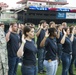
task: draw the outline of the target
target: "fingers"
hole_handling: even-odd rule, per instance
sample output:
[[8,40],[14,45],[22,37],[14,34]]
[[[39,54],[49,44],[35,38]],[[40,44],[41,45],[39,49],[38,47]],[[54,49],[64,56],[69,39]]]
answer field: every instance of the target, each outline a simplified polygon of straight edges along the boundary
[[66,32],[63,28],[63,32],[65,36],[66,34]]
[[45,33],[45,37],[48,37],[49,36],[48,31],[48,29]]
[[43,24],[39,27],[42,29],[43,29]]
[[23,33],[22,38],[22,43],[26,43],[25,36]]
[[12,26],[10,24],[9,31],[12,32]]

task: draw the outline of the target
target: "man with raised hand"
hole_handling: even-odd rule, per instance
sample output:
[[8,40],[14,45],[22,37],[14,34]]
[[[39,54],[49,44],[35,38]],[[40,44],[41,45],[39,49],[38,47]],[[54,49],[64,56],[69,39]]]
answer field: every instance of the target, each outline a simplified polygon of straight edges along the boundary
[[17,52],[19,48],[20,37],[19,36],[17,33],[18,29],[17,23],[11,23],[10,26],[8,33],[6,35],[7,44],[8,52],[8,62],[9,68],[8,75],[16,75],[17,71],[17,70],[19,59],[17,56]]

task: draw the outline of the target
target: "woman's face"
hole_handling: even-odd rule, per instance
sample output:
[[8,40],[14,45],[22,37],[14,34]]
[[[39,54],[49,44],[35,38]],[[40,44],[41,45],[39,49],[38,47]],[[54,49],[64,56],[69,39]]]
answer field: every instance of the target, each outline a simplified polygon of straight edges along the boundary
[[31,28],[30,32],[28,32],[28,37],[32,39],[34,38],[34,28]]

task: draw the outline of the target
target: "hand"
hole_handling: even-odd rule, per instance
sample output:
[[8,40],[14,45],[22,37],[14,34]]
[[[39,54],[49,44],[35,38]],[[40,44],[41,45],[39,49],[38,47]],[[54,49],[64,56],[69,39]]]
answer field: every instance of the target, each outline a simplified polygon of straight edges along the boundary
[[60,30],[58,28],[58,33],[60,33]]
[[26,42],[24,34],[22,36],[22,43],[24,43],[25,45]]
[[72,60],[72,56],[71,54],[71,58]]
[[39,27],[42,29],[43,29],[43,24]]
[[72,34],[74,34],[75,26],[72,31]]
[[49,36],[48,31],[48,29],[45,33],[45,37],[48,37]]
[[12,26],[10,26],[9,29],[10,32],[12,32]]
[[63,32],[65,36],[66,34],[65,30],[64,29]]
[[38,30],[40,27],[40,23],[38,26]]
[[21,25],[19,24],[18,28],[19,27],[18,29],[21,29]]

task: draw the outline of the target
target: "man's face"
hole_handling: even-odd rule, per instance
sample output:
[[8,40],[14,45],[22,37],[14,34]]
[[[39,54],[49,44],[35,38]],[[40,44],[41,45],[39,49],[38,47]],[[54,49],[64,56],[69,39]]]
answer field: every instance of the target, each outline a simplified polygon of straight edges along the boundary
[[44,29],[46,27],[47,23],[45,21],[43,24]]
[[15,32],[17,32],[18,28],[17,24],[15,24],[12,26],[12,30]]

